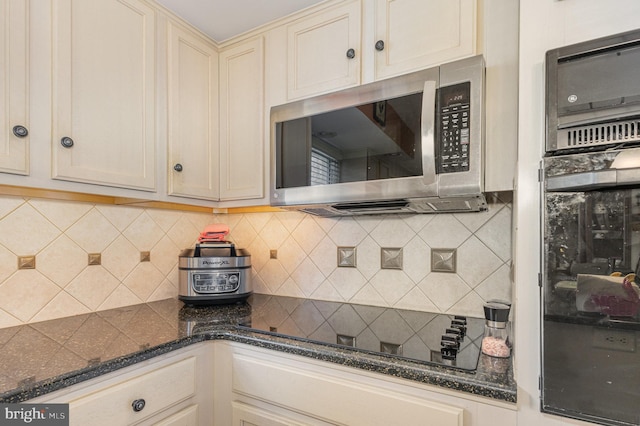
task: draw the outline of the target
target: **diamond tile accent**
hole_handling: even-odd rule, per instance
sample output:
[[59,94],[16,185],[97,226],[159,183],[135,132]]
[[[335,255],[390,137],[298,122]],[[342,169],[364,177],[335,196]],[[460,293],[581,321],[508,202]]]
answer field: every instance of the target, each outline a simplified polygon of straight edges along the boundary
[[[227,223],[231,229],[230,239],[239,247],[248,249],[252,256],[252,274],[255,292],[367,304],[437,312],[464,312],[477,317],[482,317],[481,301],[493,298],[511,299],[511,193],[489,194],[489,212],[464,214],[362,216],[350,218],[320,218],[298,212],[235,214],[214,214],[49,200],[26,199],[22,197],[0,196],[0,328],[18,324],[134,303],[177,296],[178,276],[177,264],[179,251],[194,245],[201,229],[209,223]],[[31,271],[44,290],[35,297],[29,294],[27,307],[22,305],[25,271],[17,271],[17,255],[37,255],[36,269]],[[457,273],[431,274],[431,247],[445,247],[457,250]],[[381,247],[402,249],[403,270],[381,269]],[[338,247],[353,247],[357,254],[357,264],[350,268],[338,268],[336,258]],[[150,271],[138,270],[141,251],[151,251]],[[87,253],[102,253],[102,266],[87,266]],[[356,334],[359,342],[374,341],[376,336],[369,330]],[[269,249],[279,250],[278,260],[269,260]],[[422,345],[419,341],[403,342],[405,349]],[[313,333],[323,333],[327,324],[321,326]]]
[[403,269],[403,248],[387,248],[383,247],[381,250],[381,269]]
[[443,272],[456,273],[456,249],[443,249],[431,248],[431,272]]
[[337,252],[337,267],[356,267],[357,262],[356,253],[356,247],[338,247]]

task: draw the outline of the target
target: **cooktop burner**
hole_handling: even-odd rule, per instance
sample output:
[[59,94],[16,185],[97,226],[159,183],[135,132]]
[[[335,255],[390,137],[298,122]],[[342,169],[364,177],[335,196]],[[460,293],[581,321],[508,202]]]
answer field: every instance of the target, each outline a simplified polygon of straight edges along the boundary
[[353,304],[254,294],[247,300],[251,306],[250,320],[240,326],[269,333],[310,340],[332,345],[351,347],[362,351],[399,357],[471,371],[476,371],[484,328],[484,319]]

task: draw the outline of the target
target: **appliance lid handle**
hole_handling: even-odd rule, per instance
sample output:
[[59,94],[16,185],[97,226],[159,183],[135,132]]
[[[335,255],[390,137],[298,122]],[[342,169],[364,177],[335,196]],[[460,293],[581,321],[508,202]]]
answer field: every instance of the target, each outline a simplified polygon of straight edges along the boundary
[[614,186],[618,184],[618,171],[614,169],[605,169],[601,170],[577,173],[548,177],[545,180],[545,187],[547,191],[558,191],[556,192],[583,190],[594,190]]
[[434,138],[435,128],[435,114],[436,92],[436,81],[425,81],[424,86],[422,104],[421,127],[421,147],[422,155],[423,183],[426,185],[431,185],[436,183],[435,155],[435,142]]

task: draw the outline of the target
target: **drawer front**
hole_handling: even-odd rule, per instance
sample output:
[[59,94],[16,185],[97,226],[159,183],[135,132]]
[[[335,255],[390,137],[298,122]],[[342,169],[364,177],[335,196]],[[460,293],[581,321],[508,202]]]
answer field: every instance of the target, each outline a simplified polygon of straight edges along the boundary
[[[196,388],[195,382],[196,358],[192,357],[186,359],[125,381],[70,401],[70,425],[126,425],[138,422],[167,408],[176,403],[194,395]],[[135,412],[131,404],[137,400],[144,400],[144,407],[139,411]]]

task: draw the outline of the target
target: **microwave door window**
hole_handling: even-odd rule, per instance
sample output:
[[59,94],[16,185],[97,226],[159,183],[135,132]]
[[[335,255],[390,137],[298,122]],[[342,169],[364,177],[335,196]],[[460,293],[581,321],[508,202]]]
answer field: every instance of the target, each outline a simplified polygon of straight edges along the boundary
[[281,161],[276,173],[277,188],[286,188],[334,184],[406,177],[422,175],[420,117],[422,94],[419,93],[379,102],[375,102],[279,123],[276,130],[276,154]]

